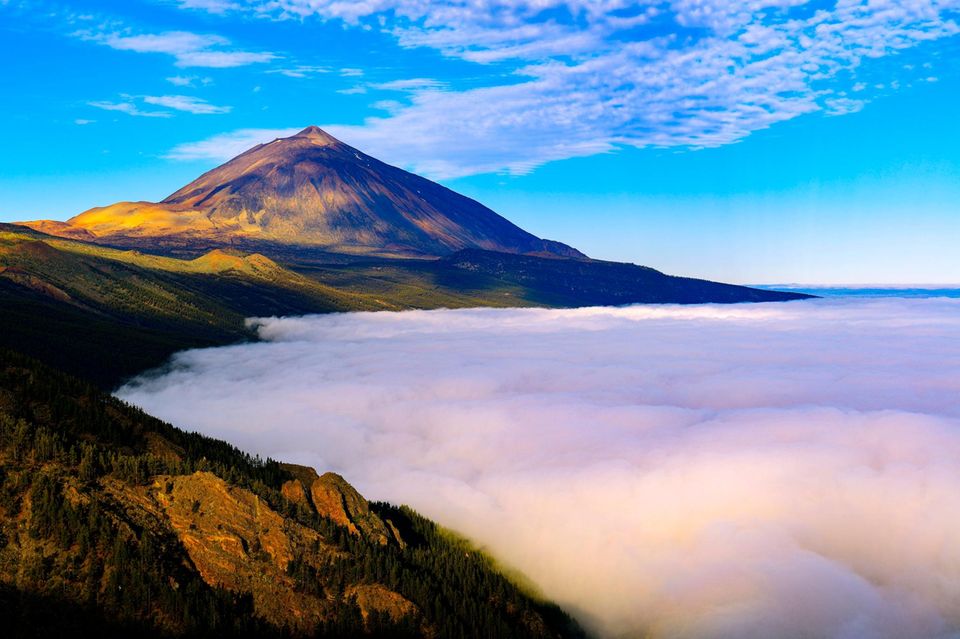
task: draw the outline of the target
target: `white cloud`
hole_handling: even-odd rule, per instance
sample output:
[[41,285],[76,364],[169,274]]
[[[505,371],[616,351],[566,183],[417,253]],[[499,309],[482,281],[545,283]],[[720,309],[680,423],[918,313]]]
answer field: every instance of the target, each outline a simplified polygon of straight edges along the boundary
[[290,67],[273,69],[266,72],[278,74],[293,78],[301,79],[331,72],[331,69],[328,67],[312,65],[298,65]]
[[443,88],[447,85],[437,80],[426,78],[412,78],[408,79],[402,79],[373,84],[372,86],[377,89],[391,91],[412,91],[435,90]]
[[178,67],[188,67],[228,68],[268,62],[279,58],[276,54],[269,52],[255,52],[231,49],[229,40],[217,35],[198,34],[184,31],[170,31],[162,33],[130,35],[124,32],[108,33],[78,33],[83,38],[103,44],[114,49],[144,53],[159,53],[173,56]]
[[229,68],[267,62],[278,58],[274,53],[263,52],[226,51],[212,50],[204,50],[192,52],[185,52],[177,55],[177,65],[183,67]]
[[165,96],[144,96],[143,101],[148,104],[156,105],[180,111],[196,114],[222,114],[230,112],[232,108],[228,106],[220,106],[214,105],[202,99],[190,96],[176,95],[169,95]]
[[736,142],[755,132],[808,113],[821,112],[832,115],[857,111],[869,100],[865,94],[856,101],[843,101],[842,92],[855,82],[846,81],[869,61],[960,33],[952,14],[960,7],[958,0],[842,0],[818,9],[803,0],[675,0],[669,3],[620,0],[494,0],[480,3],[463,0],[441,3],[418,0],[371,0],[359,3],[334,0],[247,0],[242,6],[258,15],[277,18],[343,20],[348,26],[380,29],[394,36],[403,47],[432,47],[446,55],[485,64],[497,62],[512,70],[517,81],[503,83],[500,68],[489,77],[489,86],[422,96],[385,118],[371,118],[354,132],[372,154],[379,153],[412,169],[440,177],[499,171],[524,172],[551,160],[587,155],[622,147],[712,147]]
[[88,125],[96,122],[95,120],[85,119],[79,119],[79,118],[74,120],[75,125]]
[[824,101],[825,112],[829,115],[844,115],[858,112],[864,108],[865,102],[859,100],[842,97],[829,98]]
[[146,111],[142,110],[128,98],[126,100],[121,102],[99,101],[94,101],[88,102],[89,106],[104,110],[124,113],[131,116],[142,117],[160,117],[162,118],[171,117],[171,113],[163,111]]
[[258,321],[263,343],[182,353],[168,373],[120,390],[120,396],[180,425],[229,440],[251,451],[343,473],[368,497],[406,503],[477,540],[609,637],[626,631],[653,638],[850,639],[953,638],[960,630],[960,402],[960,300],[807,301],[764,305],[602,308],[569,310],[477,310],[333,315]]
[[192,87],[194,83],[195,79],[191,77],[179,76],[167,77],[167,81],[176,86],[181,87]]
[[201,142],[181,144],[173,148],[165,157],[169,159],[186,161],[203,160],[222,160],[231,158],[257,145],[269,142],[277,138],[293,136],[305,127],[280,129],[243,129],[210,138]]
[[168,111],[152,111],[146,110],[137,105],[138,100],[148,105],[157,106],[193,114],[221,114],[230,112],[231,107],[214,105],[202,99],[190,96],[177,95],[155,96],[136,96],[123,94],[120,102],[100,101],[87,102],[89,106],[105,110],[122,112],[132,116],[151,117],[170,117],[174,115]]
[[180,75],[166,78],[168,82],[178,87],[194,87],[200,85],[206,86],[210,84],[214,81],[209,77],[187,76],[178,76]]
[[240,5],[230,0],[179,0],[180,7],[188,9],[198,9],[206,11],[210,13],[221,14],[240,9]]

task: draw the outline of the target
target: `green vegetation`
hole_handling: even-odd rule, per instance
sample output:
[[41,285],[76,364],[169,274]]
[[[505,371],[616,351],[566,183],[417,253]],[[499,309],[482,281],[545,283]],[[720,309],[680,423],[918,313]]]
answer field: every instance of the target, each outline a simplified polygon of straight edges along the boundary
[[20,227],[0,224],[0,346],[31,354],[61,369],[97,382],[103,388],[111,388],[129,376],[161,364],[173,353],[183,349],[225,344],[255,337],[243,326],[246,317],[384,308],[377,303],[349,292],[341,293],[257,256],[242,257],[219,251],[194,260],[181,260],[113,249],[48,236]]
[[368,259],[272,245],[261,246],[289,267],[258,254],[246,255],[224,250],[188,253],[183,259],[121,250],[46,235],[20,226],[0,225],[0,345],[30,354],[63,370],[94,380],[103,388],[112,388],[128,377],[163,363],[174,352],[256,338],[244,325],[245,317],[367,310],[431,309],[435,308],[611,305],[637,303],[686,303],[790,300],[806,296],[668,276],[647,267],[591,260],[555,259],[467,249],[438,260]]
[[592,260],[550,258],[467,249],[438,260],[359,260],[343,263],[322,263],[293,259],[291,268],[337,290],[368,295],[388,305],[405,308],[457,308],[483,306],[502,307],[546,306],[551,307],[575,307],[595,305],[620,305],[642,303],[720,303],[785,301],[810,297],[806,295],[756,289],[689,278],[670,276],[651,268],[630,264]]
[[536,292],[526,287],[491,276],[452,268],[443,260],[427,260],[365,259],[344,264],[332,263],[322,264],[295,262],[293,268],[304,275],[339,290],[365,294],[396,308],[419,309],[487,307],[520,307],[537,306]]
[[[397,529],[398,543],[378,543],[355,534],[280,494],[292,475],[277,462],[252,457],[223,442],[179,430],[100,392],[96,387],[20,355],[0,350],[0,622],[11,637],[61,636],[65,632],[102,636],[397,637],[577,637],[583,632],[559,609],[529,596],[496,570],[489,559],[466,542],[407,509],[375,503],[373,513]],[[216,529],[217,534],[243,539],[245,560],[257,575],[279,561],[282,577],[231,588],[217,582],[205,561],[204,538],[212,514],[248,498],[281,517],[273,524],[292,546],[289,560],[281,560],[269,531],[247,529],[240,518]],[[230,493],[211,491],[177,506],[182,486],[223,484]],[[386,604],[362,599],[372,588]],[[313,621],[287,625],[309,612]]]

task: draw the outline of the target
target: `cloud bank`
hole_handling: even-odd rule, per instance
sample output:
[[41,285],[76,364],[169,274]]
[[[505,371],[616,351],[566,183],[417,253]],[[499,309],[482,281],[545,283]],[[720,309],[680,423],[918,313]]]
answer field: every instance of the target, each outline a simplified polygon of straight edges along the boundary
[[572,310],[475,310],[331,315],[256,321],[263,343],[179,353],[170,370],[120,389],[119,395],[174,423],[232,441],[253,452],[341,472],[369,498],[406,503],[473,538],[605,635],[703,639],[959,637],[960,626],[960,299],[895,300],[883,299],[730,306],[596,308]]
[[[432,48],[445,56],[476,63],[478,73],[490,70],[484,87],[415,90],[403,105],[389,105],[386,115],[368,118],[362,125],[339,127],[344,140],[378,157],[438,178],[502,171],[521,175],[549,161],[605,152],[622,147],[714,147],[737,142],[752,133],[808,113],[842,115],[859,111],[872,97],[877,84],[900,88],[932,78],[929,63],[910,65],[893,61],[896,54],[958,36],[958,0],[839,0],[831,3],[818,0],[685,0],[634,2],[623,0],[510,0],[425,2],[421,0],[373,0],[362,2],[335,0],[237,0],[228,10],[276,20],[339,21],[347,27],[385,32],[405,48]],[[877,73],[868,62],[889,58],[889,66]]]

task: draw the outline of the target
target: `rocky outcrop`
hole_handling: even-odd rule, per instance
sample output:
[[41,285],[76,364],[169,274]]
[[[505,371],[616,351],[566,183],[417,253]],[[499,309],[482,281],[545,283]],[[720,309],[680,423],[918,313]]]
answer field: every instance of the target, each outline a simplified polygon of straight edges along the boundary
[[[287,573],[289,563],[296,556],[305,556],[316,568],[337,551],[326,544],[317,532],[282,517],[257,496],[246,490],[233,487],[211,473],[199,472],[189,476],[157,477],[149,493],[162,509],[198,572],[207,583],[237,592],[252,593],[256,613],[278,625],[289,624],[300,630],[309,630],[325,617],[327,605],[320,598],[297,592],[295,582]],[[303,553],[304,548],[310,548],[313,552]]]
[[312,510],[312,503],[302,483],[298,480],[294,479],[284,483],[281,488],[281,494],[288,500],[299,506],[303,507],[308,510]]
[[416,613],[416,607],[410,602],[396,593],[378,584],[362,584],[349,587],[346,591],[346,595],[355,599],[365,620],[369,617],[370,613],[374,611],[388,614],[395,622]]
[[[304,589],[290,573],[291,562],[296,558],[310,569],[320,572],[344,554],[314,530],[282,516],[254,493],[231,485],[208,471],[185,476],[158,476],[144,493],[122,495],[123,502],[139,504],[141,510],[165,517],[205,583],[232,591],[252,594],[256,614],[278,626],[288,625],[299,631],[308,631],[330,615],[330,600],[334,595],[321,589]],[[332,520],[347,527],[353,532],[384,543],[393,538],[386,524],[370,511],[364,499],[339,476],[325,476],[314,481],[319,492],[330,487],[329,498],[332,502],[337,494],[346,495],[344,508]],[[380,584],[354,584],[342,593],[347,598],[354,598],[364,618],[374,611],[385,613],[396,621],[416,612],[416,606],[402,596]],[[299,479],[287,483],[283,494],[306,496]],[[344,520],[348,508],[353,515]]]
[[370,511],[368,502],[348,483],[339,475],[332,473],[326,473],[313,483],[310,493],[314,506],[319,514],[328,518],[357,534],[382,544],[387,544],[393,537],[385,523]]
[[330,472],[319,476],[313,468],[287,464],[283,467],[295,477],[283,485],[281,493],[291,502],[307,508],[347,529],[350,533],[380,544],[394,543],[402,547],[406,545],[398,530],[389,520],[385,521],[371,511],[368,501],[340,475]]

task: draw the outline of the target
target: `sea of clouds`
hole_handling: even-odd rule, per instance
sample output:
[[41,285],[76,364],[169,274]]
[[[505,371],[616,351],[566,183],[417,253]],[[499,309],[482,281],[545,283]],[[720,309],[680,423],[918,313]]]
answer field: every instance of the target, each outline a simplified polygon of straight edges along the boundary
[[369,498],[404,503],[467,535],[516,568],[601,635],[685,638],[911,638],[960,636],[960,299],[845,299],[735,306],[638,306],[625,308],[474,310],[350,314],[255,320],[264,342],[180,353],[168,369],[120,388],[118,395],[173,423],[228,440],[249,451],[342,473]]

